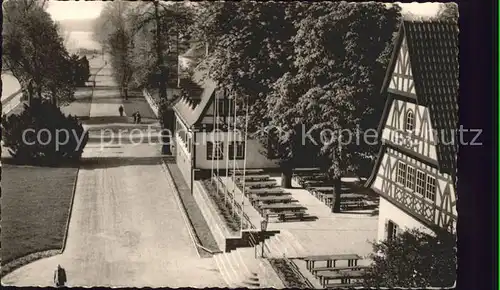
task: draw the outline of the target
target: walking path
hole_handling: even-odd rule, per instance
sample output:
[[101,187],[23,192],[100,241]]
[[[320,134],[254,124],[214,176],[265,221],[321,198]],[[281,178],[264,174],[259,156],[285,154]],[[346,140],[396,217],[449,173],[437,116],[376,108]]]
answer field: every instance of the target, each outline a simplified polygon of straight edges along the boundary
[[[68,234],[66,248],[63,254],[31,263],[5,276],[2,280],[2,284],[20,286],[53,286],[53,272],[59,263],[67,270],[68,286],[145,287],[227,287],[222,278],[213,259],[200,259],[190,239],[189,234],[174,196],[175,192],[172,180],[162,171],[159,145],[141,144],[125,144],[110,146],[102,146],[98,143],[89,143],[85,150],[76,188],[74,204]],[[91,109],[90,119],[112,117],[118,114],[119,95],[118,90],[102,90],[96,89]]]

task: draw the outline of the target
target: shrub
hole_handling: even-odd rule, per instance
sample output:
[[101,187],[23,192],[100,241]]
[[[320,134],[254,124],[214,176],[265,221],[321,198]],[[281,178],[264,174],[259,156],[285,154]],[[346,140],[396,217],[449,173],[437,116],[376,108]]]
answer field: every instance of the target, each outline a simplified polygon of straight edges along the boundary
[[430,235],[417,229],[410,230],[401,232],[392,239],[373,243],[373,247],[374,253],[370,256],[373,261],[371,266],[368,270],[365,279],[365,285],[373,287],[386,287],[390,288],[401,287],[407,288],[448,287],[453,286],[456,280],[457,254],[456,236],[444,232],[440,232],[435,236]]
[[48,101],[41,101],[36,99],[31,106],[25,105],[24,111],[20,115],[2,116],[2,131],[4,146],[8,148],[10,153],[15,161],[23,164],[44,165],[56,165],[63,162],[76,161],[80,158],[84,148],[88,140],[88,132],[84,132],[83,128],[75,116],[65,116],[58,107]]
[[85,86],[85,82],[87,82],[90,77],[90,69],[89,62],[86,56],[80,57],[75,54],[70,57],[72,69],[72,74],[74,85],[80,87]]

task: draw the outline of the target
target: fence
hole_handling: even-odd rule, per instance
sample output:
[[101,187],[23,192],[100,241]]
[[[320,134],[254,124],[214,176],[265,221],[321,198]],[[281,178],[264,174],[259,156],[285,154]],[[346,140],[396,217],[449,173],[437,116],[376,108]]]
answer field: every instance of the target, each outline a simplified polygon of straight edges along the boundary
[[249,229],[256,229],[256,228],[252,223],[249,217],[245,214],[241,205],[236,201],[234,196],[232,192],[228,189],[226,185],[219,176],[218,176],[214,173],[212,177],[219,185],[219,188],[223,190],[222,192],[226,192],[228,196],[230,201],[233,206],[234,211],[242,213],[242,216],[246,224],[247,226],[248,224]]

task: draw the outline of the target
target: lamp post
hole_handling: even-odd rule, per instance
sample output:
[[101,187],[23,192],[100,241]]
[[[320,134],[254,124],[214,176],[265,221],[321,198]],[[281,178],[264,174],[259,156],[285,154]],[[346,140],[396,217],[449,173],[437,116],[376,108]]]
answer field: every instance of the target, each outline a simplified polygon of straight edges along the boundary
[[262,240],[262,244],[261,257],[264,258],[264,250],[265,236],[265,232],[267,228],[268,222],[268,216],[266,215],[264,220],[261,221],[261,228]]

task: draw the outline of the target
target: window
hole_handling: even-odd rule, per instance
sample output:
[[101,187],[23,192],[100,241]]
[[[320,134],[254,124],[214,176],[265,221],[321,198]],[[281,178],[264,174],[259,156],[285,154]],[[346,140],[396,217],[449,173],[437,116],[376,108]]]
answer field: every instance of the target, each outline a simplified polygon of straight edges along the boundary
[[429,175],[427,175],[426,193],[425,196],[428,199],[432,201],[435,201],[436,191],[436,179],[433,177]]
[[239,142],[237,142],[236,151],[236,158],[239,159],[244,159],[245,157],[245,142],[241,141]]
[[229,159],[238,159],[236,160],[244,159],[245,157],[245,142],[241,141],[234,141],[230,143],[229,147],[229,151],[228,153]]
[[405,123],[405,127],[406,131],[413,131],[415,123],[414,125],[415,120],[413,110],[410,109],[407,111]]
[[416,181],[416,192],[421,195],[423,196],[425,195],[426,187],[426,174],[423,172],[419,170],[417,170]]
[[402,185],[405,185],[406,173],[406,164],[402,162],[399,162],[398,165],[397,182]]
[[415,168],[411,166],[408,165],[407,168],[407,172],[406,187],[407,187],[413,190],[415,185]]
[[226,111],[227,107],[226,104],[227,104],[226,100],[218,100],[217,109],[219,117],[220,116],[224,116],[226,115]]
[[[207,160],[211,160],[214,159],[218,160],[223,159],[223,146],[222,142],[218,141],[219,142],[212,142],[208,141],[207,144]],[[214,146],[215,143],[215,148]]]
[[393,221],[389,221],[387,227],[387,239],[390,240],[391,240],[396,237],[399,231],[399,226],[395,223]]

